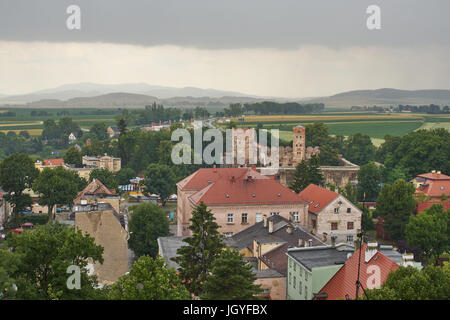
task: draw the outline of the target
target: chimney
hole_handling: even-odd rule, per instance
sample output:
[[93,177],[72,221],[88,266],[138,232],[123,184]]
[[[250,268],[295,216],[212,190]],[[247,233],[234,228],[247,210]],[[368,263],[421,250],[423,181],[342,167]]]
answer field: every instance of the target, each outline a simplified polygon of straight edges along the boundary
[[435,174],[436,172],[436,170],[432,170],[432,173]]
[[217,172],[217,168],[216,165],[213,165],[213,172],[216,173]]
[[251,165],[251,169],[254,171],[256,171],[256,165]]
[[264,213],[263,218],[263,225],[265,229],[267,226],[267,217]]
[[308,242],[308,246],[311,247],[313,246],[312,239],[309,239]]
[[367,245],[365,255],[365,262],[368,263],[377,252],[378,244],[377,242],[369,242]]
[[272,233],[274,230],[274,223],[272,219],[268,221],[268,229],[269,233]]
[[247,177],[247,181],[250,182],[254,181],[253,180],[251,175],[248,175]]
[[440,177],[441,171],[437,171],[438,179]]
[[305,245],[304,241],[302,240],[304,239],[299,238],[298,241],[298,246],[300,247],[304,247]]
[[405,267],[410,266],[414,266],[413,262],[414,260],[414,255],[412,254],[405,253],[403,254],[402,255],[402,261],[401,265]]

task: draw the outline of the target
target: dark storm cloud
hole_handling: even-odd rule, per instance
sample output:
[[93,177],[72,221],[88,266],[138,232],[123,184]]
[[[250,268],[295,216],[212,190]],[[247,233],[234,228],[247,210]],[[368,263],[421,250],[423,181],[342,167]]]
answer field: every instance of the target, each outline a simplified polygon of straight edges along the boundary
[[[446,0],[310,0],[306,1],[296,0],[151,0],[145,1],[129,0],[125,1],[111,0],[44,0],[40,1],[18,0],[0,0],[0,40],[66,42],[71,41],[94,42],[98,41],[148,46],[168,44],[204,48],[233,48],[256,47],[291,48],[306,44],[313,44],[331,46],[366,45],[384,45],[388,46],[405,45],[450,44],[450,22],[449,16],[450,1]],[[366,28],[366,8],[372,4],[381,6],[382,30],[370,31]],[[72,4],[80,5],[82,18],[81,30],[73,31],[66,29],[66,8]]]

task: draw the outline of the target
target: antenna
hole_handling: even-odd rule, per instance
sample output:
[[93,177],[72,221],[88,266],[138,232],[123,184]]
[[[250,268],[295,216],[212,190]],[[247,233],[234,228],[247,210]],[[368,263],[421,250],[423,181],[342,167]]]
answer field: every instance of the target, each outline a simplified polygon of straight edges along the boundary
[[357,235],[360,239],[359,254],[358,267],[358,271],[356,283],[356,293],[355,300],[357,300],[359,295],[359,287],[361,287],[367,300],[369,300],[369,299],[363,286],[360,281],[360,271],[361,255],[363,240],[364,233],[362,229],[361,228],[361,232]]

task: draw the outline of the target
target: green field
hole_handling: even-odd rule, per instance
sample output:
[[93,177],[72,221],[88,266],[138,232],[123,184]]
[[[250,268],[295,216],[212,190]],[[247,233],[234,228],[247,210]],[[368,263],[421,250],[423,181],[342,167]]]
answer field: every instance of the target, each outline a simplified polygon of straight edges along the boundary
[[[35,136],[41,134],[43,127],[43,121],[50,119],[57,120],[65,117],[69,117],[79,124],[81,128],[86,129],[90,128],[95,122],[105,122],[107,126],[115,124],[115,116],[121,113],[121,109],[104,109],[82,108],[51,109],[9,108],[0,109],[0,113],[8,111],[16,113],[16,116],[0,117],[0,131],[5,133],[12,131],[18,133],[21,131],[28,131],[30,135]],[[45,111],[47,115],[32,115],[33,110],[34,112]]]

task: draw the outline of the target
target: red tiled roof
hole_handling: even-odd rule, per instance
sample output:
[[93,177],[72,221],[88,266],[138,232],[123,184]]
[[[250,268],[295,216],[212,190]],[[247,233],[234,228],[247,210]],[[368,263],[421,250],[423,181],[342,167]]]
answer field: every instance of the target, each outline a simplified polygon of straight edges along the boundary
[[252,179],[248,180],[245,175],[233,180],[229,177],[224,177],[212,183],[196,193],[190,196],[190,199],[194,205],[198,205],[202,201],[207,205],[252,205],[275,204],[302,204],[306,202],[300,197],[295,192],[272,179]]
[[331,202],[339,196],[339,194],[313,184],[310,185],[298,194],[306,201],[310,203],[309,207],[309,211],[317,214],[323,209]]
[[60,166],[64,164],[64,160],[62,159],[44,159],[43,161],[45,166]]
[[420,177],[431,180],[450,180],[450,176],[440,173],[441,174],[435,173],[424,173],[426,174],[421,174],[416,177]]
[[447,202],[418,202],[417,207],[417,212],[418,214],[422,212],[426,209],[430,208],[431,206],[435,204],[439,204],[443,205],[444,209],[444,211],[449,210],[450,210],[450,201],[445,201]]
[[[320,291],[319,293],[327,293],[328,297],[325,300],[330,300],[345,299],[347,294],[351,299],[355,299],[359,257],[359,249],[358,249]],[[368,263],[365,263],[365,252],[367,245],[363,243],[362,247],[360,267],[360,281],[366,291],[368,288],[367,281],[373,279],[374,271],[367,269],[372,266],[378,266],[380,270],[380,285],[384,284],[389,273],[396,270],[399,266],[393,261],[378,251],[371,259]],[[363,295],[363,290],[359,289],[359,296]]]
[[201,168],[189,176],[182,180],[176,184],[183,190],[200,190],[204,188],[210,184],[219,180],[222,178],[230,179],[233,175],[237,179],[251,175],[255,179],[271,179],[268,177],[263,175],[256,171],[249,168]]
[[421,186],[417,187],[416,193],[422,193],[429,197],[439,197],[443,194],[450,196],[450,180],[427,180],[426,183]]
[[114,192],[113,192],[106,187],[101,181],[97,179],[93,179],[78,195],[74,200],[74,203],[76,203],[87,194],[101,194],[112,195],[116,193]]

